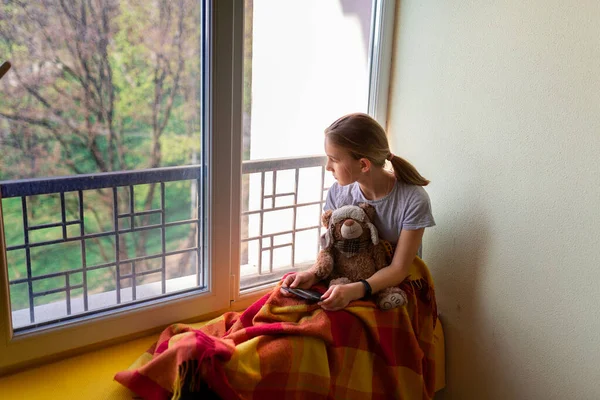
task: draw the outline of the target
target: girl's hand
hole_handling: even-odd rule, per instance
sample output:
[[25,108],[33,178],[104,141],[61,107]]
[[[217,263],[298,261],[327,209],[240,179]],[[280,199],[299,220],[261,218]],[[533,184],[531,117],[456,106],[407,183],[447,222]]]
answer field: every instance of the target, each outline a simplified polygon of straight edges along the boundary
[[[297,273],[288,275],[282,282],[282,287],[287,287],[303,289],[309,289],[318,281],[316,277],[313,273],[307,271],[303,271]],[[286,296],[292,296],[292,294],[280,289],[280,293]]]
[[360,283],[353,283],[330,286],[323,296],[321,297],[322,301],[318,303],[323,309],[330,311],[336,311],[345,308],[351,301],[356,300],[362,297],[364,293],[364,286]]

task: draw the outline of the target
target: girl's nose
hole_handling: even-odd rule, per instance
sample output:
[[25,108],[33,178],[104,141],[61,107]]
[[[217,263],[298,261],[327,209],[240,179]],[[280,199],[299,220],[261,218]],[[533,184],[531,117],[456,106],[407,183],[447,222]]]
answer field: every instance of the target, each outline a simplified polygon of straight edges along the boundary
[[354,220],[350,219],[348,219],[344,221],[344,225],[348,226],[352,226],[354,224]]

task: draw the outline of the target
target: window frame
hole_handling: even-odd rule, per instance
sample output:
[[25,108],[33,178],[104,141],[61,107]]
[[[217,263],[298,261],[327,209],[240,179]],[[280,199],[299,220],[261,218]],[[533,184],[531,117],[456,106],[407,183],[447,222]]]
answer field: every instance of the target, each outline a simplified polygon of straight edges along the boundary
[[384,129],[387,129],[388,108],[389,96],[389,87],[393,60],[392,56],[395,27],[397,0],[374,0],[372,16],[372,25],[370,41],[369,64],[369,89],[368,114],[378,121]]
[[[206,218],[204,225],[206,253],[203,267],[208,269],[208,291],[201,293],[174,294],[171,298],[148,302],[137,306],[124,306],[122,310],[86,317],[62,325],[58,324],[43,330],[13,335],[9,290],[4,227],[0,223],[0,355],[0,376],[36,364],[41,361],[48,361],[88,350],[92,348],[158,331],[176,321],[189,321],[217,315],[230,309],[232,270],[238,269],[239,247],[233,239],[239,237],[239,220],[231,216],[239,214],[241,182],[241,117],[243,69],[243,21],[244,5],[243,0],[205,0],[201,2],[205,12],[204,40],[207,45],[208,62],[204,61],[205,71],[203,75],[203,132],[207,132],[205,151],[205,180],[206,194],[205,198]],[[0,200],[0,216],[2,211]]]

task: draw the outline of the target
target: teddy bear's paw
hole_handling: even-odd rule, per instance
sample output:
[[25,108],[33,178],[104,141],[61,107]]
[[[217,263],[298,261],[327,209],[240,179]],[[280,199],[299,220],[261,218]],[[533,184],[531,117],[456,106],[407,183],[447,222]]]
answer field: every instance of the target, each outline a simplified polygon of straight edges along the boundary
[[386,310],[392,309],[406,304],[407,300],[405,293],[393,293],[386,296],[380,300],[379,305],[381,309]]
[[331,280],[329,286],[336,285],[342,285],[347,284],[352,282],[347,278],[345,277],[340,277],[342,278],[339,278]]

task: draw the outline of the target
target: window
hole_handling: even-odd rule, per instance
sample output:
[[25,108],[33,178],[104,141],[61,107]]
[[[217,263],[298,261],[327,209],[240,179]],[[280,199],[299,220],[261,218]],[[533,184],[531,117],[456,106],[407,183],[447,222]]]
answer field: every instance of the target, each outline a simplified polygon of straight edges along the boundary
[[232,94],[241,92],[233,61],[242,46],[233,38],[241,10],[234,1],[168,0],[72,1],[47,0],[39,2],[3,2],[0,6],[0,53],[10,59],[14,68],[0,81],[0,144],[3,156],[0,160],[1,227],[0,266],[0,374],[30,360],[162,326],[229,308],[230,201],[233,164],[229,153],[238,131],[232,121],[237,101]]
[[306,1],[244,0],[75,0],[71,2],[44,0],[37,2],[4,1],[0,5],[0,54],[12,61],[13,68],[0,82],[0,335],[0,375],[33,360],[161,328],[173,322],[190,320],[244,306],[287,271],[308,266],[317,252],[318,219],[328,181],[323,169],[321,130],[336,117],[350,111],[368,111],[384,124],[394,1],[315,0]]
[[324,170],[323,129],[337,118],[351,112],[369,112],[385,124],[387,89],[382,79],[390,70],[382,70],[382,66],[389,68],[389,32],[384,32],[383,26],[391,27],[389,17],[393,19],[394,3],[371,0],[283,1],[279,0],[246,0],[244,78],[243,135],[241,264],[238,286],[243,293],[271,284],[288,272],[309,267],[314,261],[319,248],[320,218],[327,188],[332,184],[332,177]]

